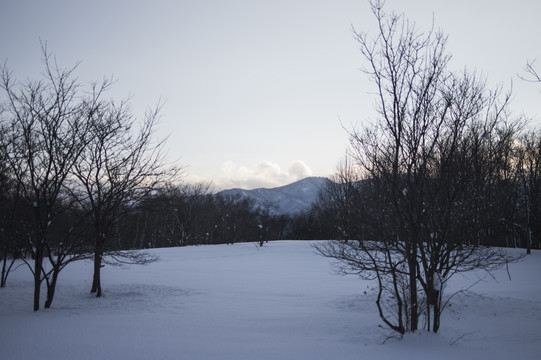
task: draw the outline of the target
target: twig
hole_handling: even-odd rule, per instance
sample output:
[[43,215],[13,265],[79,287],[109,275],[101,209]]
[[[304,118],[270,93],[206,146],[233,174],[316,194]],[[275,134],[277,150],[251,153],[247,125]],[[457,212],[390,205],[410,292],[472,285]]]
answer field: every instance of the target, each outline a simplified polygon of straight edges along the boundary
[[451,347],[452,346],[456,344],[462,339],[466,336],[479,332],[480,332],[480,330],[476,330],[468,333],[464,333],[464,334],[458,337],[452,341],[450,343]]

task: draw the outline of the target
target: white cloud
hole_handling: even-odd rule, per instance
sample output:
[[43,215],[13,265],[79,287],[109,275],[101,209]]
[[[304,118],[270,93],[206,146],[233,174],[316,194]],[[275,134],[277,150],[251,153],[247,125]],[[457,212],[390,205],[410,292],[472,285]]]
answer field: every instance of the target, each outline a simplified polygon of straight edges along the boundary
[[292,163],[289,167],[288,172],[290,176],[294,177],[295,180],[299,180],[312,176],[312,170],[308,167],[306,163],[300,160],[297,160]]
[[278,164],[264,160],[250,167],[237,164],[231,160],[222,164],[219,177],[213,181],[214,185],[218,189],[238,188],[251,189],[263,187],[266,188],[272,188],[288,184],[312,175],[312,171],[305,162],[298,160],[291,163],[287,170],[282,170]]

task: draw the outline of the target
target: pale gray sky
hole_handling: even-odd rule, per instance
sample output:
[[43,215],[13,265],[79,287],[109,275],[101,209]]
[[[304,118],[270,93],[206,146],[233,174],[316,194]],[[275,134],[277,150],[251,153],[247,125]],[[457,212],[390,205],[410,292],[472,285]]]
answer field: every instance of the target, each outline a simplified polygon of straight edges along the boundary
[[[364,121],[372,115],[373,98],[369,94],[370,84],[359,70],[362,60],[351,32],[351,24],[359,31],[375,31],[375,22],[366,0],[280,0],[266,1],[156,0],[150,1],[0,0],[0,61],[6,61],[18,79],[36,78],[41,70],[40,38],[46,42],[61,66],[68,67],[81,60],[77,73],[83,83],[113,75],[118,80],[109,95],[117,99],[132,95],[133,112],[141,116],[147,106],[153,106],[161,99],[166,102],[162,112],[161,136],[169,136],[169,156],[187,167],[188,179],[212,180],[217,188],[240,187],[248,188],[279,186],[306,176],[329,176],[342,158],[348,140],[340,122],[347,126]],[[513,109],[536,119],[535,124],[541,124],[541,87],[517,80],[527,61],[537,58],[541,71],[540,22],[541,2],[535,0],[493,1],[459,0],[388,0],[385,8],[402,13],[426,30],[434,18],[436,26],[449,35],[448,48],[453,55],[452,66],[459,70],[465,66],[482,72],[493,85],[500,82],[508,88],[512,82],[515,95]]]

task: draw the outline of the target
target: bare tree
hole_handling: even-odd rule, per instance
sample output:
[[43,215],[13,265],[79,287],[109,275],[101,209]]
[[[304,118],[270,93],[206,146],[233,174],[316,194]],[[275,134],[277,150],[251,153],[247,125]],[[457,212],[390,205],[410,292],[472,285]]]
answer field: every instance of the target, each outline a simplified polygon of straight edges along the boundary
[[[117,105],[113,102],[100,101],[91,111],[89,130],[90,139],[79,160],[72,169],[78,182],[71,187],[81,207],[89,213],[93,228],[94,260],[93,281],[91,291],[100,297],[102,293],[101,280],[101,270],[104,255],[111,255],[115,262],[146,263],[155,259],[128,251],[119,252],[113,240],[122,218],[149,193],[157,187],[175,179],[179,170],[166,166],[163,150],[164,141],[156,142],[154,136],[158,119],[160,106],[147,112],[138,129],[136,120],[129,109],[128,102],[124,101]],[[101,92],[104,86],[94,87],[95,98]]]
[[[17,230],[16,221],[19,202],[19,187],[12,175],[7,162],[4,151],[0,151],[0,260],[2,264],[0,279],[0,288],[6,285],[7,279],[16,259],[22,254],[21,247],[24,248],[21,244],[20,237],[17,236]],[[0,146],[4,147],[5,142],[4,135],[6,129],[3,123],[6,119],[0,118]]]
[[364,226],[357,220],[362,210],[363,203],[359,200],[359,189],[363,184],[357,170],[354,165],[352,157],[347,153],[344,160],[340,162],[335,173],[322,189],[315,207],[322,213],[321,216],[325,218],[334,220],[336,228],[333,232],[337,234],[338,238],[346,240],[351,239],[364,239]]
[[519,196],[523,211],[521,215],[522,220],[519,224],[513,223],[514,226],[519,226],[522,230],[523,235],[526,241],[527,254],[531,253],[532,246],[539,248],[541,247],[541,146],[541,132],[534,130],[530,130],[525,132],[515,146],[515,153],[516,157],[515,164],[520,186]]
[[422,33],[400,15],[384,13],[382,1],[373,1],[370,5],[378,23],[378,32],[374,37],[354,32],[367,65],[364,70],[375,86],[377,121],[373,124],[349,133],[353,159],[364,182],[360,189],[360,201],[365,207],[359,219],[370,229],[371,241],[349,241],[333,242],[317,246],[321,254],[338,260],[340,272],[355,273],[378,282],[379,288],[377,304],[381,318],[390,328],[402,334],[418,330],[421,312],[425,315],[428,330],[438,332],[443,308],[443,284],[456,273],[479,268],[489,271],[511,260],[500,250],[484,246],[490,236],[484,210],[491,210],[491,182],[498,175],[500,154],[510,143],[516,130],[509,120],[507,109],[510,95],[487,90],[483,81],[466,71],[456,75],[447,69],[450,57],[446,50],[447,36],[432,30]]
[[32,231],[28,239],[34,262],[32,269],[34,277],[34,310],[39,310],[40,288],[42,280],[48,276],[43,267],[43,262],[50,235],[50,228],[57,216],[59,195],[72,168],[86,145],[87,122],[79,100],[79,84],[72,74],[75,68],[61,69],[43,44],[42,49],[45,68],[44,79],[37,81],[28,80],[22,83],[13,80],[12,74],[5,65],[0,68],[2,81],[1,86],[6,98],[4,105],[4,116],[8,117],[4,128],[5,132],[1,151],[11,173],[20,187],[21,198],[33,208]]
[[[531,129],[524,133],[517,147],[517,169],[522,187],[522,192],[526,214],[526,222],[527,254],[531,253],[532,244],[536,242],[537,248],[541,247],[541,225],[539,225],[541,218],[541,142],[540,129]],[[535,60],[527,62],[525,70],[526,76],[518,75],[522,80],[539,84],[541,84],[541,76],[534,67]]]

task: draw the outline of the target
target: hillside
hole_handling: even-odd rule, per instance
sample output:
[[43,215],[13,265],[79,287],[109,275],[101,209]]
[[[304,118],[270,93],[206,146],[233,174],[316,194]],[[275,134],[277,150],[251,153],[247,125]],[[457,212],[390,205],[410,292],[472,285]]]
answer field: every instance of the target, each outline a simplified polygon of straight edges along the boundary
[[217,194],[227,197],[232,197],[239,196],[242,198],[249,198],[254,199],[258,205],[273,204],[275,214],[294,214],[307,209],[316,201],[320,191],[330,180],[323,177],[309,177],[287,185],[275,188],[261,188],[250,190],[238,189],[238,188],[221,191]]

